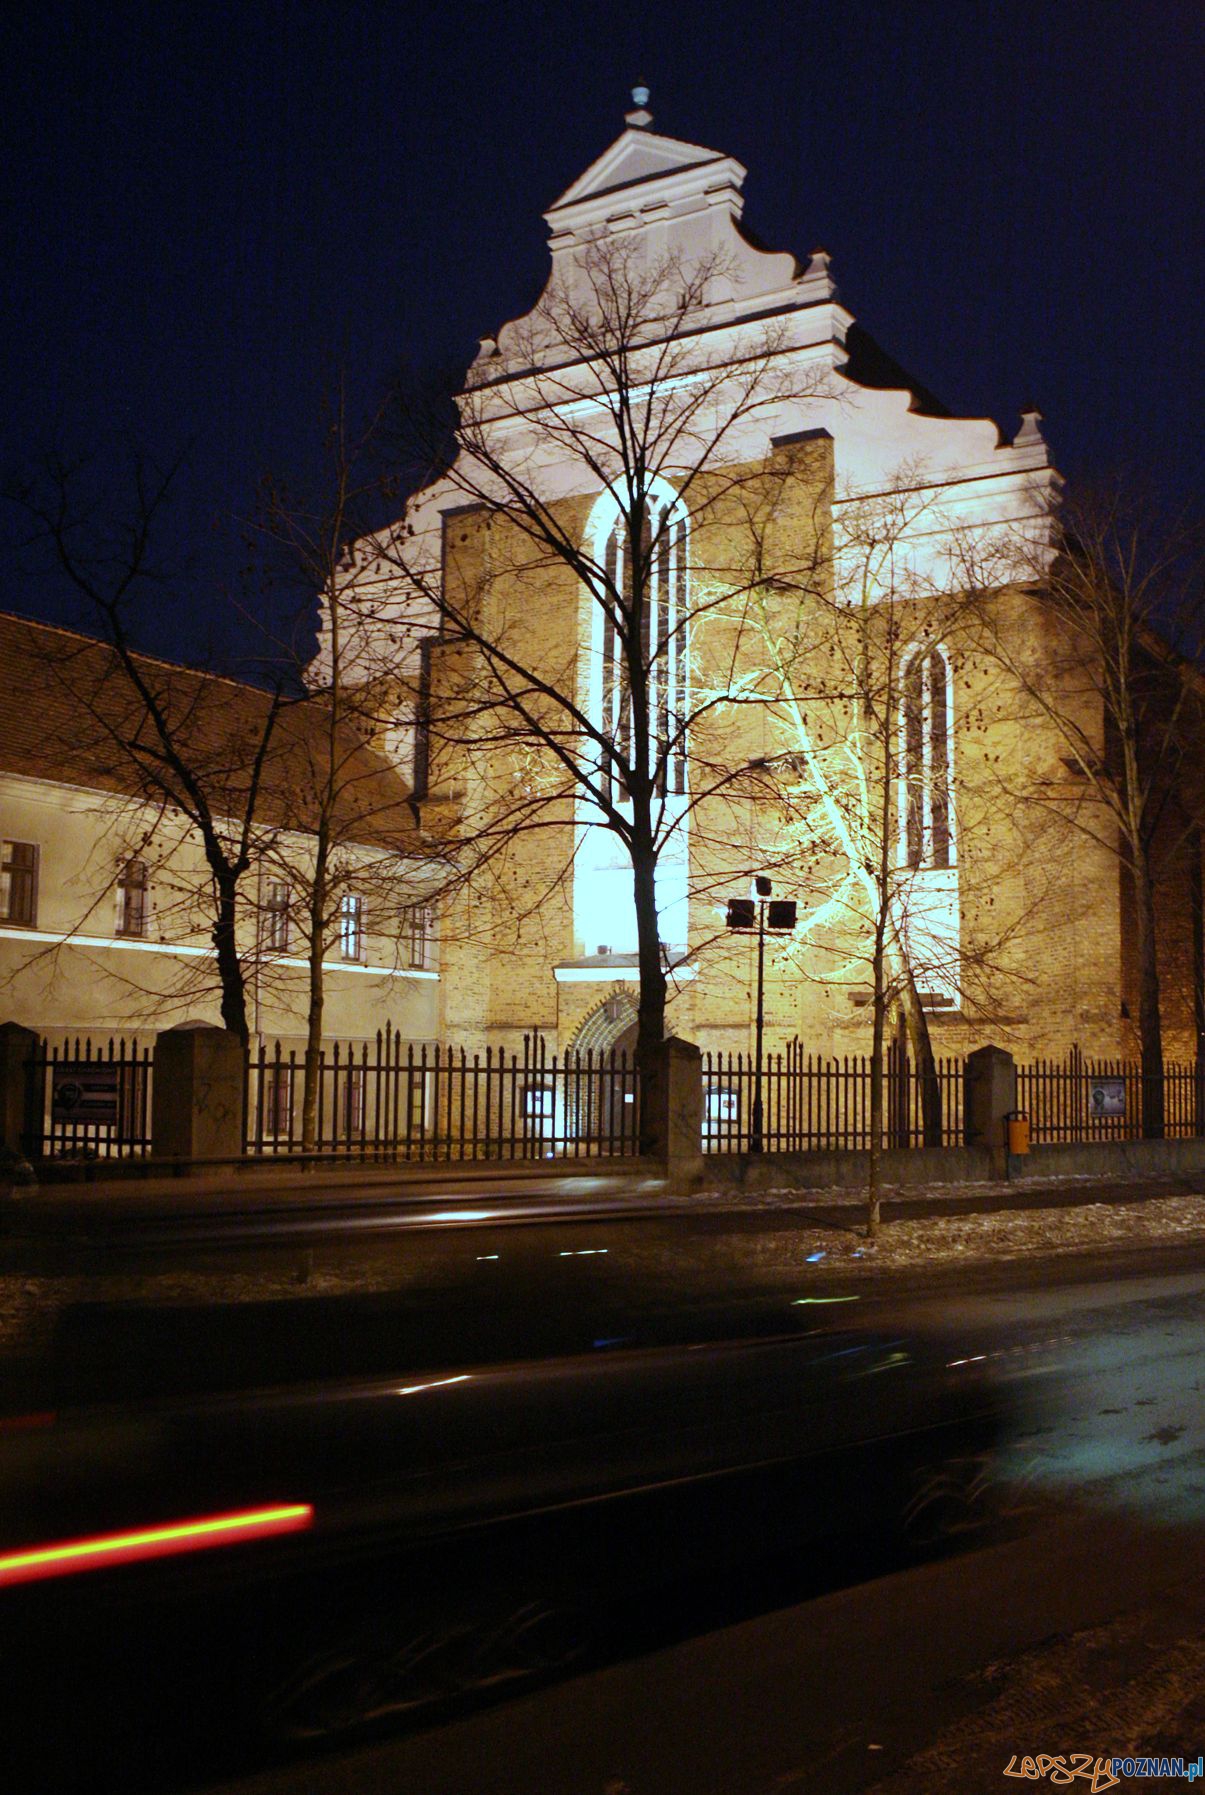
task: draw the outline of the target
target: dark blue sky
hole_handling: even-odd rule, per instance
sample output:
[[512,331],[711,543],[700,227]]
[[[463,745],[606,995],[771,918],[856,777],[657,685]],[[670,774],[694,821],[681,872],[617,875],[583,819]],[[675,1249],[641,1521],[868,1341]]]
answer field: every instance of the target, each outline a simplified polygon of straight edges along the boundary
[[[957,411],[997,416],[1009,431],[1031,396],[1042,407],[1058,463],[1069,475],[1126,460],[1182,498],[1201,476],[1202,12],[1194,0],[960,0],[835,7],[742,0],[723,9],[645,4],[556,7],[297,4],[47,4],[9,11],[4,30],[5,379],[0,465],[7,472],[52,443],[94,451],[103,470],[126,445],[166,458],[193,444],[166,548],[181,572],[146,625],[148,647],[198,653],[212,628],[227,645],[238,639],[220,607],[239,565],[235,519],[249,514],[261,472],[313,475],[323,395],[342,364],[354,407],[368,408],[399,363],[465,361],[477,339],[532,303],[547,267],[541,211],[617,135],[633,81],[648,81],[656,128],[737,155],[748,167],[746,221],[771,248],[829,248],[844,301],[885,346]],[[52,585],[22,581],[8,564],[0,605],[69,617]]]

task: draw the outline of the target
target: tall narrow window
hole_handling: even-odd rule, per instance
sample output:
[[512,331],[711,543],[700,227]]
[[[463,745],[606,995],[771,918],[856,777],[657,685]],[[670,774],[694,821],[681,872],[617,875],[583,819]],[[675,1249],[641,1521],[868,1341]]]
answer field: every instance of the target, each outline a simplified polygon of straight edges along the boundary
[[290,944],[290,888],[287,883],[273,882],[268,887],[266,908],[267,916],[267,946],[270,951],[286,952]]
[[0,921],[27,927],[35,927],[37,916],[37,893],[38,847],[33,843],[6,840],[0,843]]
[[359,894],[347,893],[341,897],[339,909],[339,942],[342,958],[346,961],[361,961],[365,958],[364,900]]
[[424,970],[428,968],[430,950],[432,923],[432,912],[427,906],[417,906],[410,911],[409,956],[409,965],[411,969]]
[[[659,796],[682,796],[687,788],[685,739],[688,581],[688,526],[672,495],[650,495],[644,507],[638,546],[634,551],[628,519],[617,511],[605,537],[600,557],[606,588],[601,649],[601,724],[617,753],[631,764],[635,759],[642,719],[634,713],[632,699],[632,665],[639,666],[647,689],[648,745]],[[604,789],[613,802],[624,796],[610,764],[603,770]]]
[[902,794],[904,863],[911,868],[949,868],[952,864],[952,839],[950,801],[949,672],[945,656],[938,647],[916,651],[906,664],[903,682],[902,709]]
[[119,873],[117,884],[116,934],[123,937],[142,938],[147,934],[148,914],[148,876],[146,862],[133,859],[125,862]]

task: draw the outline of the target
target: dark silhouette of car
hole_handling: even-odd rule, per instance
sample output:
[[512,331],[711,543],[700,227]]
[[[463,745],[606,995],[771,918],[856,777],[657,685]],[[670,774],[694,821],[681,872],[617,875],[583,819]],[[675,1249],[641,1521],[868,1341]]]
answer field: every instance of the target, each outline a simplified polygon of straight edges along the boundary
[[0,1422],[0,1629],[20,1641],[31,1680],[53,1676],[57,1641],[121,1641],[145,1693],[217,1682],[280,1741],[344,1737],[383,1718],[548,1672],[575,1661],[600,1613],[681,1577],[709,1578],[773,1548],[811,1549],[841,1532],[935,1540],[977,1523],[1004,1408],[975,1344],[895,1327],[885,1315],[855,1324],[860,1298],[837,1287],[738,1299],[624,1286],[624,1281],[491,1283],[469,1282],[434,1297],[396,1294],[183,1307],[78,1305],[62,1317],[38,1407]]

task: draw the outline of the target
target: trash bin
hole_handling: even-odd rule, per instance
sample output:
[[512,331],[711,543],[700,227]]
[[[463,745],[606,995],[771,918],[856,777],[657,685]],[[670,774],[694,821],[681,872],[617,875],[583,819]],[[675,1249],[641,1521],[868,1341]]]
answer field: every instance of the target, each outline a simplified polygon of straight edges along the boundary
[[1007,1150],[1010,1155],[1024,1155],[1030,1152],[1030,1122],[1027,1112],[1013,1111],[1006,1116]]

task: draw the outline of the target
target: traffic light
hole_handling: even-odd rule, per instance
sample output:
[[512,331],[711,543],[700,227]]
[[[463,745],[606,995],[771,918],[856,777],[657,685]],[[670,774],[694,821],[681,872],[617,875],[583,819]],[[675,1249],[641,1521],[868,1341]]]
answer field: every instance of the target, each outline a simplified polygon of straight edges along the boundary
[[766,925],[769,930],[788,931],[795,929],[797,918],[797,904],[795,900],[771,900],[767,906]]
[[755,929],[757,925],[755,900],[751,898],[735,898],[727,901],[726,927],[730,929]]

